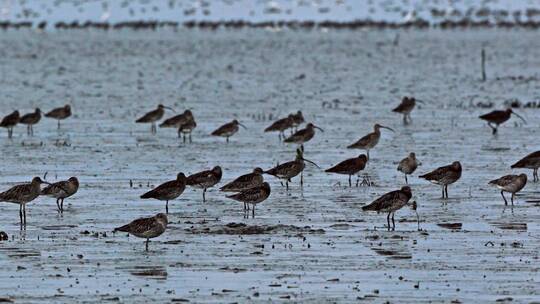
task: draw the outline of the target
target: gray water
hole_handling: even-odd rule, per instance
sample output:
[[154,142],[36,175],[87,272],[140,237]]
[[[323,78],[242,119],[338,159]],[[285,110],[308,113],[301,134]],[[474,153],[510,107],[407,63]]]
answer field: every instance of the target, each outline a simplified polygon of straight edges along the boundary
[[[0,242],[0,296],[18,302],[135,302],[183,300],[194,302],[367,301],[376,302],[491,302],[498,300],[526,303],[540,300],[538,265],[540,241],[538,184],[532,183],[531,171],[511,170],[509,165],[537,149],[538,109],[515,109],[529,121],[524,125],[513,119],[501,127],[496,138],[477,116],[493,109],[476,108],[477,103],[491,101],[500,110],[505,100],[516,98],[523,102],[539,100],[540,41],[537,32],[524,30],[416,31],[251,31],[110,32],[76,31],[58,33],[4,32],[0,37],[1,116],[18,109],[24,114],[39,106],[44,111],[70,103],[74,114],[57,133],[56,121],[44,118],[30,139],[21,125],[17,127],[12,141],[2,132],[0,190],[45,174],[50,182],[75,176],[82,182],[78,193],[66,200],[65,213],[59,216],[53,199],[41,197],[28,205],[27,231],[19,231],[17,205],[0,203],[0,229],[10,234],[10,241]],[[150,251],[145,253],[143,240],[111,233],[113,228],[137,218],[164,212],[164,203],[137,198],[152,187],[174,178],[179,171],[189,174],[221,164],[224,170],[222,184],[259,166],[266,169],[294,158],[295,146],[279,143],[277,134],[262,133],[273,119],[301,109],[308,120],[324,128],[306,146],[305,157],[326,168],[361,152],[345,147],[372,130],[374,122],[393,127],[397,133],[384,132],[365,171],[374,183],[372,187],[347,188],[347,176],[329,175],[313,166],[307,166],[303,191],[296,178],[289,193],[273,177],[265,177],[273,189],[270,198],[258,206],[256,219],[243,219],[242,206],[211,188],[203,205],[200,190],[189,189],[178,199],[170,203],[169,229],[150,243]],[[395,169],[399,160],[413,150],[422,164],[409,180],[421,220],[418,232],[415,212],[405,208],[396,213],[396,232],[385,231],[385,214],[363,213],[359,207],[404,184],[403,176]],[[134,120],[160,103],[173,107],[178,113],[191,108],[197,121],[193,145],[180,143],[172,129],[159,129],[156,136],[151,136],[147,125],[134,124]],[[450,199],[442,202],[439,189],[416,176],[459,159],[463,168],[462,178],[449,188]],[[531,180],[517,198],[514,208],[505,207],[498,191],[486,184],[489,180],[511,173],[526,172]],[[427,101],[412,113],[413,125],[403,126],[399,115],[390,111],[406,94]],[[213,129],[235,118],[247,125],[226,144],[223,139],[208,136]],[[486,48],[488,81],[480,82],[480,48]],[[225,227],[231,223],[245,223],[253,234]],[[398,46],[392,43],[399,33]]]

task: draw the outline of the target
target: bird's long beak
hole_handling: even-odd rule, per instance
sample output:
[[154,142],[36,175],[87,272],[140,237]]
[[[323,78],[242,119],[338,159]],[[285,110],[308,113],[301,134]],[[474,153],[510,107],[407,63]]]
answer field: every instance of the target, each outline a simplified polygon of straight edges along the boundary
[[321,167],[320,167],[315,163],[314,162],[309,160],[302,157],[302,160],[308,162],[312,164],[318,168],[321,169]]
[[175,113],[177,112],[172,108],[167,106],[162,106],[165,108],[170,110]]
[[52,183],[47,182],[42,180],[41,183],[42,184],[52,185],[50,184]]
[[525,123],[527,123],[525,119],[521,116],[518,114],[514,112],[511,112],[518,117]]
[[247,130],[247,127],[244,125],[240,123],[238,123],[239,125],[243,127],[243,128]]
[[321,131],[321,132],[325,132],[324,131],[323,129],[319,127],[314,125],[314,129],[315,128]]
[[388,129],[389,130],[395,133],[395,132],[392,128],[384,126],[379,126],[382,128]]

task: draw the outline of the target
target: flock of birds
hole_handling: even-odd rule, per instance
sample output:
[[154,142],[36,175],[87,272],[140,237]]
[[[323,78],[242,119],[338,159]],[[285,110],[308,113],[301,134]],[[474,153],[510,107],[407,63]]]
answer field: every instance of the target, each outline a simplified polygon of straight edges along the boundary
[[[304,157],[304,144],[313,138],[316,130],[324,131],[312,123],[307,123],[305,128],[298,130],[299,126],[305,122],[302,112],[298,111],[276,121],[263,131],[268,132],[278,132],[280,140],[299,145],[296,151],[296,158],[267,170],[257,167],[250,173],[241,176],[221,187],[220,191],[232,193],[227,198],[243,203],[245,217],[255,217],[255,206],[268,198],[271,193],[270,183],[264,181],[263,175],[267,174],[278,178],[288,191],[290,180],[300,174],[300,186],[304,185],[303,174],[306,162],[320,168],[318,165]],[[152,217],[138,219],[114,230],[126,232],[146,240],[146,251],[150,239],[161,235],[167,229],[169,206],[169,201],[176,199],[182,194],[187,186],[202,189],[203,202],[206,201],[206,191],[219,183],[222,177],[222,169],[218,166],[210,169],[187,176],[180,171],[175,180],[168,181],[141,195],[141,199],[153,199],[165,201],[165,212]],[[26,226],[26,204],[43,195],[55,198],[58,212],[63,212],[63,200],[73,195],[78,191],[80,181],[75,177],[51,184],[35,176],[30,183],[15,186],[0,194],[0,201],[19,204],[21,229]],[[361,154],[357,157],[347,159],[324,171],[348,176],[349,187],[352,187],[352,176],[357,175],[356,187],[359,187],[359,173],[364,170],[369,160],[369,151],[378,144],[382,129],[395,130],[375,123],[373,132],[362,137],[346,148],[364,150],[367,154]],[[407,205],[416,210],[416,201],[411,201],[412,189],[408,186],[404,186],[400,189],[386,193],[368,205],[361,207],[366,211],[375,211],[379,213],[387,213],[387,230],[395,230],[394,213]],[[448,186],[459,180],[463,171],[459,160],[450,164],[436,169],[419,177],[441,186],[442,198],[448,198]],[[504,192],[510,193],[513,206],[515,194],[524,188],[527,182],[527,174],[505,175],[488,183],[498,188],[506,205],[508,204]],[[191,143],[191,133],[197,125],[192,112],[187,110],[181,114],[168,118],[158,126],[165,128],[176,128],[185,143],[187,137]],[[12,136],[13,127],[18,123],[27,124],[29,136],[33,134],[32,126],[38,123],[41,117],[41,111],[37,108],[35,112],[19,117],[19,112],[15,111],[2,119],[0,126],[8,128],[8,137]],[[499,126],[515,115],[526,121],[510,109],[502,111],[493,111],[479,117],[487,122],[495,134]],[[533,181],[538,181],[538,169],[540,165],[540,150],[526,156],[511,166],[511,168],[526,168],[533,169]],[[152,135],[157,132],[157,122],[163,118],[166,109],[174,110],[161,104],[156,108],[135,121],[139,123],[150,123]],[[404,97],[399,105],[392,111],[402,114],[404,124],[409,124],[412,120],[410,115],[418,100],[413,97]],[[406,184],[408,184],[407,176],[415,172],[419,163],[414,152],[410,154],[399,162],[397,170],[404,174]],[[246,127],[236,120],[234,120],[212,131],[213,136],[225,137],[227,141],[239,131],[239,126]],[[45,116],[57,119],[59,129],[61,120],[71,116],[70,105],[49,111]],[[286,130],[291,130],[291,136],[285,136]],[[45,188],[41,189],[41,184],[48,184]]]

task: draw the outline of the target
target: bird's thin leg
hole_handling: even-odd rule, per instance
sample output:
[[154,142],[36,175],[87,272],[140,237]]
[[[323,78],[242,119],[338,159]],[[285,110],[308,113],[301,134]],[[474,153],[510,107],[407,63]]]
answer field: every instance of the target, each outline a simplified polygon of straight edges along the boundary
[[538,180],[538,168],[535,168],[533,171],[533,182],[539,181]]
[[255,216],[255,204],[253,204],[252,209],[252,218],[256,217]]
[[281,142],[282,137],[282,133],[281,131],[278,133],[278,137]]
[[145,245],[146,251],[148,251],[149,240],[147,237],[146,243],[146,247]]
[[513,200],[514,202],[514,193],[512,193],[511,197],[511,201],[512,207],[514,205]]
[[61,200],[60,207],[62,213],[64,211],[63,206],[64,198],[62,198]]
[[226,143],[229,143],[229,137],[226,137]]
[[26,219],[26,206],[27,205],[23,204],[23,208],[24,222],[25,227],[27,222]]
[[351,175],[349,175],[349,187],[352,187]]
[[359,187],[360,175],[358,174],[357,176],[356,187]]
[[303,172],[302,170],[301,175],[300,185],[303,186]]
[[59,213],[61,211],[60,204],[60,200],[59,197],[56,201],[57,206],[58,210]]
[[27,135],[30,135],[30,125],[31,127],[30,123],[28,126],[27,124]]
[[203,202],[205,202],[205,198],[206,188],[204,188],[203,193]]
[[447,200],[449,198],[448,193],[448,185],[445,186],[445,192]]
[[60,120],[58,120],[57,125],[57,129],[60,130]]
[[444,186],[442,186],[442,199],[446,198],[445,197]]
[[406,175],[405,173],[405,179],[407,186],[408,184],[407,173]]
[[192,139],[191,132],[189,134],[189,143],[191,144],[192,143]]
[[370,157],[369,154],[369,149],[366,150],[367,155],[367,159],[368,161]]
[[394,217],[395,213],[393,211],[392,216],[392,231],[396,230],[395,229],[395,224]]
[[22,209],[23,207],[22,206],[24,205],[20,204],[20,213],[19,211],[20,217],[20,223],[22,227],[23,221],[23,214]]
[[389,212],[387,218],[388,231],[390,231],[390,218],[391,212]]
[[501,196],[502,196],[505,203],[505,205],[507,205],[507,201],[504,195],[503,191],[501,191]]
[[404,125],[407,125],[408,123],[407,119],[407,115],[405,113],[403,116],[403,121]]
[[186,136],[184,133],[183,138],[183,142],[185,145],[186,141]]
[[287,179],[285,184],[286,186],[286,191],[290,190],[289,189],[288,185],[288,181]]
[[168,211],[168,200],[166,200],[166,214],[170,213]]

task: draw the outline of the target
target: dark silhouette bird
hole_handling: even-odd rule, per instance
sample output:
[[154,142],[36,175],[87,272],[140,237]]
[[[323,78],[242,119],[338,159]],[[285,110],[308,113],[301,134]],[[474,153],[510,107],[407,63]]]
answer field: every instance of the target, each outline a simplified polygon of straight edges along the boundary
[[78,190],[79,186],[79,182],[76,177],[72,177],[67,180],[54,183],[46,187],[41,191],[41,195],[43,195],[55,198],[58,210],[58,212],[64,212],[63,205],[64,199],[69,197],[75,194]]
[[143,199],[147,199],[151,198],[163,201],[164,199],[166,202],[166,212],[168,215],[168,201],[173,200],[180,196],[184,192],[186,184],[186,176],[181,171],[177,176],[176,180],[169,181],[162,184],[140,196]]
[[[194,120],[194,116],[190,110],[185,110],[184,113],[177,115],[167,119],[162,123],[158,127],[165,128],[174,128],[178,129],[179,128],[183,125],[193,120]],[[180,139],[181,133],[182,132],[178,132],[178,136]]]
[[403,98],[401,102],[397,107],[392,110],[394,112],[403,114],[403,123],[406,125],[412,122],[412,118],[411,118],[410,114],[413,110],[416,104],[416,100],[417,101],[421,103],[425,103],[412,97],[403,97]]
[[406,184],[408,184],[407,174],[408,175],[412,174],[418,167],[418,162],[417,160],[414,152],[410,152],[408,156],[401,160],[398,165],[397,170],[403,173],[404,173],[405,177]]
[[8,138],[12,139],[13,131],[13,127],[17,125],[19,123],[20,117],[19,113],[17,110],[4,117],[0,123],[0,127],[5,127],[8,131]]
[[194,119],[192,119],[182,124],[178,127],[178,133],[180,138],[180,134],[183,134],[183,143],[187,142],[186,141],[186,137],[189,136],[189,142],[192,143],[192,132],[197,126],[197,125]]
[[[395,230],[394,213],[398,210],[407,205],[412,196],[412,192],[410,186],[403,186],[400,190],[392,191],[385,194],[374,201],[370,204],[361,208],[364,211],[374,211],[388,213],[387,220],[388,225],[388,229],[390,232],[390,229]],[[390,216],[392,220],[392,228],[390,228]]]
[[212,170],[208,170],[193,174],[187,177],[186,184],[193,187],[203,189],[203,202],[205,202],[205,194],[208,188],[210,188],[219,183],[222,177],[222,170],[220,166],[215,166]]
[[302,147],[304,143],[307,142],[313,138],[315,134],[315,129],[319,129],[320,131],[325,132],[321,128],[311,123],[308,123],[304,129],[299,130],[284,140],[284,142],[289,143],[295,143],[301,145]]
[[317,164],[303,157],[303,153],[301,149],[297,149],[297,154],[295,160],[284,163],[266,171],[264,173],[274,176],[280,179],[285,180],[286,186],[287,191],[288,189],[288,183],[292,180],[290,179],[301,173],[300,185],[303,186],[303,171],[305,167],[305,163],[303,162],[308,162],[314,165],[318,168],[321,168]]
[[395,132],[393,129],[379,124],[375,124],[374,127],[374,132],[369,133],[361,138],[359,140],[352,144],[347,147],[347,148],[352,149],[362,149],[366,151],[367,157],[369,161],[369,151],[377,145],[379,141],[381,133],[380,130],[382,128],[387,129],[393,132]]
[[504,123],[505,122],[510,119],[511,115],[513,114],[520,118],[522,121],[526,123],[525,119],[521,116],[516,113],[511,109],[508,109],[503,111],[501,110],[496,110],[483,115],[479,116],[479,118],[488,122],[488,126],[492,129],[492,133],[495,134],[497,133],[499,125]]
[[0,193],[0,202],[8,202],[12,203],[19,204],[20,208],[20,213],[19,211],[21,227],[26,224],[26,204],[32,201],[39,196],[41,192],[40,185],[43,184],[49,184],[48,182],[42,181],[40,177],[34,177],[30,183],[23,184],[15,186],[11,188],[4,192]]
[[[325,172],[341,174],[349,176],[349,186],[352,187],[351,176],[356,174],[363,170],[368,162],[366,154],[360,154],[358,157],[347,159],[328,169]],[[356,186],[358,187],[359,183],[359,179],[357,179]]]
[[152,238],[158,237],[166,231],[168,223],[167,214],[159,213],[153,217],[141,218],[135,220],[128,224],[114,229],[114,232],[120,231],[129,233],[137,237],[146,239],[145,246],[147,252],[148,250],[149,240]]
[[64,107],[56,108],[45,114],[45,117],[52,118],[57,120],[57,129],[60,129],[60,121],[65,119],[71,116],[72,114],[70,105],[65,105]]
[[157,109],[151,111],[147,113],[138,119],[137,118],[136,123],[151,123],[151,133],[154,134],[157,132],[156,126],[156,122],[162,118],[166,109],[169,109],[174,112],[172,108],[159,104],[157,108]]
[[297,111],[297,113],[290,114],[292,115],[293,123],[293,127],[295,130],[296,131],[299,125],[300,125],[305,122],[305,120],[301,111]]
[[226,139],[227,144],[229,141],[229,137],[233,136],[234,134],[238,132],[239,128],[239,126],[241,126],[245,129],[247,129],[244,125],[240,123],[235,119],[235,120],[221,126],[210,134],[214,136],[225,137]]
[[538,173],[538,169],[540,166],[540,151],[536,151],[526,156],[511,166],[511,168],[522,168],[533,169],[533,182],[535,182],[539,180]]
[[459,161],[456,161],[451,164],[446,166],[440,167],[426,174],[420,176],[418,177],[423,178],[434,184],[441,185],[442,187],[442,198],[448,198],[448,185],[449,185],[457,181],[461,177],[462,169],[461,165]]
[[294,122],[294,116],[295,115],[291,114],[287,117],[283,118],[277,120],[264,130],[264,132],[275,132],[275,131],[279,132],[279,139],[285,139],[285,135],[284,132],[288,129],[293,128]]
[[232,181],[220,188],[221,191],[226,192],[238,192],[255,187],[261,185],[264,181],[263,175],[263,170],[257,166],[252,172],[241,176]]
[[40,109],[36,108],[34,112],[26,114],[21,117],[19,123],[27,125],[27,135],[33,135],[33,125],[37,124],[41,119],[41,115],[42,113]]
[[[243,190],[239,193],[228,196],[226,197],[244,203],[244,212],[249,211],[246,205],[252,205],[252,217],[255,218],[255,205],[262,202],[268,198],[271,192],[270,186],[266,181],[260,185],[247,189]],[[249,212],[245,215],[249,216]]]
[[513,207],[514,197],[516,193],[522,190],[525,186],[527,182],[527,174],[520,174],[518,175],[506,175],[494,180],[490,181],[489,184],[495,186],[501,190],[501,195],[506,205],[507,205],[507,201],[504,195],[504,191],[505,192],[511,193],[511,203]]

